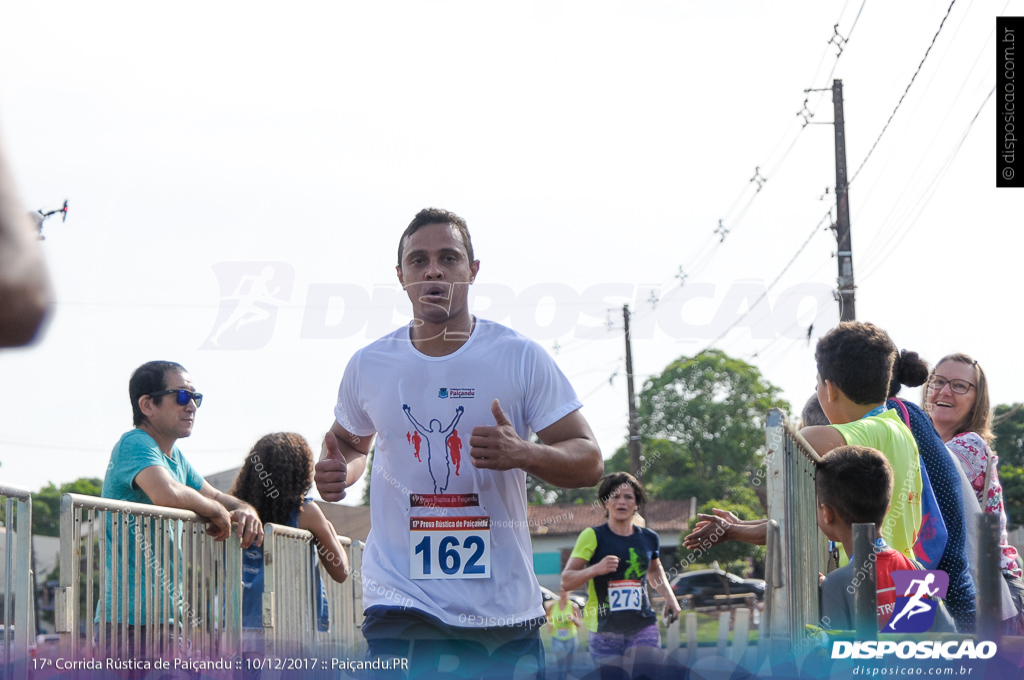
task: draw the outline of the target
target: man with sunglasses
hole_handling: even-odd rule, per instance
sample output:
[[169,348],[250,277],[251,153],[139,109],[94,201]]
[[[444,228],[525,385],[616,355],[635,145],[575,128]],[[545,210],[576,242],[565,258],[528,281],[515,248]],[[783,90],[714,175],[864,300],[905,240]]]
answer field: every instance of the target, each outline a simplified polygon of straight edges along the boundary
[[418,213],[399,240],[397,274],[413,305],[413,322],[362,349],[351,359],[342,379],[332,423],[314,479],[324,500],[338,501],[365,470],[370,446],[376,441],[370,483],[371,528],[362,560],[364,619],[362,627],[370,659],[408,658],[410,678],[436,673],[441,665],[458,660],[452,677],[510,677],[538,672],[544,661],[539,629],[546,621],[533,565],[526,511],[526,472],[562,487],[594,486],[604,470],[600,451],[572,387],[543,348],[508,328],[470,314],[467,291],[479,270],[465,221],[447,210],[426,209]]
[[[236,522],[243,547],[262,544],[264,530],[257,514],[250,505],[216,489],[193,469],[176,445],[177,440],[191,435],[197,409],[204,396],[196,391],[189,375],[180,364],[164,361],[151,361],[137,368],[130,377],[129,388],[135,428],[123,435],[113,449],[102,488],[103,498],[170,507],[193,511],[208,521],[207,534],[220,541],[230,534],[232,522]],[[127,583],[129,624],[134,624],[134,551],[130,551]],[[111,612],[110,599],[111,587],[106,590],[108,617]],[[135,526],[131,525],[129,541],[133,545]],[[145,621],[145,601],[142,616]],[[119,613],[113,620],[120,621]]]

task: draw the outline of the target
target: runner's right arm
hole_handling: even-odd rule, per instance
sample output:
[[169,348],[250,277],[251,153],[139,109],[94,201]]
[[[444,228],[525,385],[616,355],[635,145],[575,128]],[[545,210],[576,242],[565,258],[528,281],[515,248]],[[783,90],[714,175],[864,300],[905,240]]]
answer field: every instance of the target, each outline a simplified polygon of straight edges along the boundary
[[571,557],[562,573],[560,587],[568,592],[581,587],[595,577],[614,572],[618,568],[619,558],[613,555],[608,555],[594,565],[588,565],[587,561],[579,557]]
[[315,465],[314,479],[318,492],[325,501],[332,502],[345,498],[345,490],[360,478],[366,467],[366,459],[376,435],[360,437],[349,432],[335,420],[325,437],[319,462]]

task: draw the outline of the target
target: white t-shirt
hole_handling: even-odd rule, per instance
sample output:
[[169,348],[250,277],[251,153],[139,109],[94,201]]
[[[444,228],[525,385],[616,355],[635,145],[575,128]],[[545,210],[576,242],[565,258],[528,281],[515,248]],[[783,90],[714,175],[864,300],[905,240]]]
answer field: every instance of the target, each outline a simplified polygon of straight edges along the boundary
[[532,548],[527,522],[526,474],[521,468],[502,472],[474,468],[469,457],[469,438],[473,427],[495,425],[490,405],[495,397],[523,440],[582,407],[571,385],[542,347],[511,329],[478,319],[469,340],[453,354],[433,358],[414,349],[406,326],[357,351],[346,368],[335,409],[336,421],[353,435],[364,438],[377,432],[370,483],[371,527],[363,557],[364,606],[411,607],[428,613],[455,627],[509,626],[544,615],[539,587],[533,571]]

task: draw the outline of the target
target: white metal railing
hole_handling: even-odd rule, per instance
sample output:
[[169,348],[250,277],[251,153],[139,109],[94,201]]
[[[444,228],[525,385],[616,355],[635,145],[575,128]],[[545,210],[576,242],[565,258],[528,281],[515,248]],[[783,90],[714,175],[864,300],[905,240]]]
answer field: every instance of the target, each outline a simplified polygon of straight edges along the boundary
[[[244,652],[242,632],[242,550],[236,533],[219,543],[206,534],[204,520],[190,511],[65,493],[61,507],[60,585],[55,595],[56,628],[61,637],[61,654],[66,660],[156,657],[204,660],[233,658]],[[355,651],[361,614],[361,588],[356,577],[337,584],[322,569],[310,532],[269,523],[265,528],[264,551],[263,639],[268,657],[300,653],[305,656],[337,657],[340,651]],[[329,630],[318,631],[314,603],[314,569],[324,582],[328,602]],[[362,549],[344,537],[338,537],[348,556],[353,574],[358,572]],[[129,655],[129,645],[139,644]]]
[[31,530],[32,517],[30,493],[26,490],[0,484],[0,496],[4,509],[4,558],[0,580],[3,597],[3,607],[2,668],[4,677],[11,677],[15,663],[23,661],[27,664],[30,642],[35,635],[33,578],[31,567],[32,535]]
[[[789,427],[781,411],[773,408],[768,414],[766,429],[768,449],[766,456],[769,524],[766,563],[767,590],[765,612],[759,632],[759,647],[774,655],[791,653],[798,658],[815,646],[808,640],[806,624],[818,624],[819,598],[818,573],[827,573],[827,554],[824,537],[816,525],[815,464],[820,458],[801,436]],[[979,563],[978,586],[978,639],[991,640],[1000,638],[1000,590],[1003,580],[999,571],[999,549],[998,516],[978,515],[978,554],[970,556]],[[873,562],[866,561],[858,570],[866,575],[857,588],[856,626],[859,639],[871,639],[877,636],[877,622]],[[873,527],[864,527],[859,554],[870,554],[873,542]],[[859,525],[854,525],[854,536],[857,541]]]
[[826,573],[826,545],[817,525],[815,486],[815,460],[820,459],[807,442],[787,424],[782,410],[772,409],[768,412],[766,424],[766,475],[769,527],[767,544],[765,613],[759,630],[759,648],[766,653],[788,655],[805,647],[807,633],[806,624],[818,624],[819,608],[818,572]]
[[[361,617],[361,586],[352,575],[357,573],[361,547],[345,537],[338,537],[350,564],[350,577],[343,583],[337,583],[327,575],[320,562],[312,534],[305,530],[267,523],[263,542],[264,564],[264,588],[262,604],[265,648],[267,656],[279,658],[298,655],[305,657],[338,657],[342,651],[350,653],[356,649],[358,624]],[[324,584],[328,604],[329,624],[327,632],[318,630],[317,605],[320,591],[316,585],[317,577]]]
[[[757,622],[756,618],[758,614],[756,601],[751,607],[739,607],[718,612],[718,631],[716,641],[716,654],[729,659],[737,664],[744,664],[748,653],[749,635],[751,624]],[[681,618],[676,620],[666,628],[666,636],[665,647],[668,658],[686,668],[692,665],[699,657],[698,630],[698,619],[696,611],[688,611]],[[686,635],[686,646],[682,647],[680,631],[681,625]],[[733,633],[732,645],[727,640],[731,629]]]
[[61,639],[61,655],[66,659],[155,656],[198,659],[230,657],[239,650],[241,631],[241,551],[239,539],[235,533],[223,542],[215,542],[205,531],[205,521],[190,511],[75,494],[64,494],[61,506],[60,585],[55,595],[55,624]]

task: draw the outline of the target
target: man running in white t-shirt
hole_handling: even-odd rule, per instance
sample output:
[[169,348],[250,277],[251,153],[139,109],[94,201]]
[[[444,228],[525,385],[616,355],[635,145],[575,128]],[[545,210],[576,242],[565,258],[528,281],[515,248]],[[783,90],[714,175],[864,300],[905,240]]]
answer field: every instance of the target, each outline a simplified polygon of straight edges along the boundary
[[[565,488],[596,485],[604,471],[601,453],[572,387],[543,347],[508,328],[473,316],[468,309],[468,290],[479,270],[465,221],[447,210],[420,210],[399,241],[397,275],[412,301],[414,321],[355,353],[344,372],[332,424],[314,475],[318,491],[326,501],[338,501],[365,470],[369,450],[377,439],[370,482],[371,528],[363,555],[364,625],[370,658],[410,657],[412,676],[445,669],[460,677],[505,676],[538,670],[544,660],[539,631],[545,620],[540,591],[534,574],[527,518],[526,473]],[[460,439],[468,432],[469,464],[455,474],[445,439],[457,420]],[[415,459],[409,423],[429,423],[430,427],[415,426],[425,438],[438,434],[438,443],[428,440],[429,455]],[[541,442],[529,441],[534,431]]]

